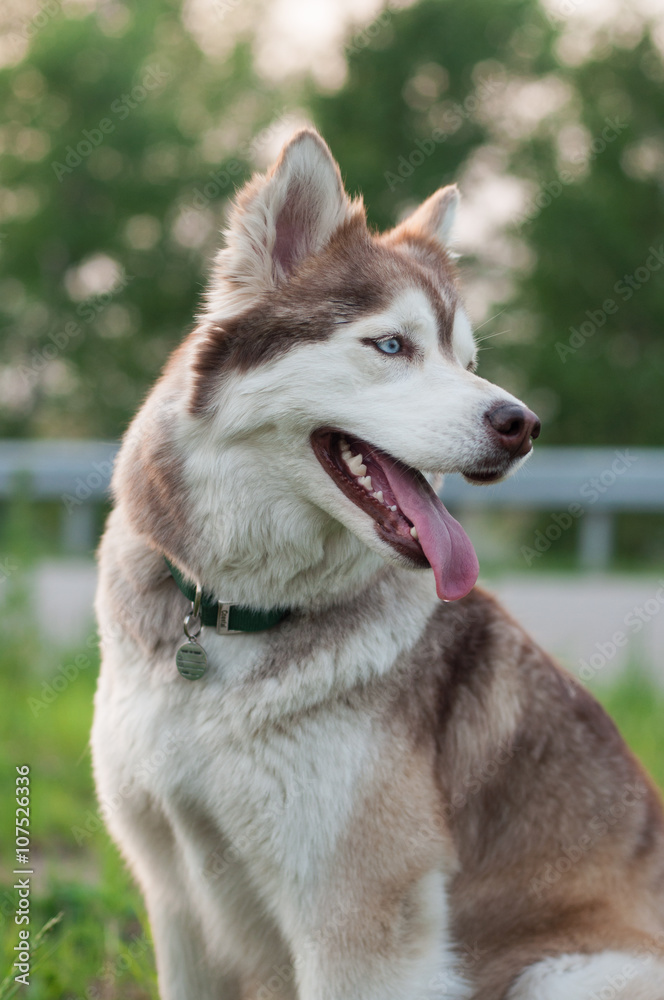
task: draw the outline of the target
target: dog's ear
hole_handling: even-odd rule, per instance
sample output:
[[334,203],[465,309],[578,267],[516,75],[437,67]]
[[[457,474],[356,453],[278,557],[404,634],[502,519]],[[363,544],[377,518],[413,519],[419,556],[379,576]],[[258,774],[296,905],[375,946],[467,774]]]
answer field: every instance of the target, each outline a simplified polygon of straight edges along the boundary
[[434,239],[444,247],[448,248],[456,214],[460,199],[459,191],[456,185],[448,185],[438,190],[426,200],[409,216],[398,225],[389,235],[391,240],[396,242],[418,235]]
[[238,294],[242,287],[247,295],[254,296],[275,287],[308,255],[321,249],[336,229],[351,214],[351,203],[344,189],[339,169],[328,147],[319,134],[309,128],[295,134],[284,147],[277,162],[267,174],[254,177],[239,193],[232,210],[226,235],[226,247],[218,256],[219,277],[231,282]]

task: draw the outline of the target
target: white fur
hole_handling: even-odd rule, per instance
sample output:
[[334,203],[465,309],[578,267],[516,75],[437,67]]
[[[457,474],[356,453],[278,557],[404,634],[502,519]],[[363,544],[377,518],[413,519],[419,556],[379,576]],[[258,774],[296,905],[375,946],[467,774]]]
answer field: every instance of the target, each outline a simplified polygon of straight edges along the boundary
[[455,312],[453,335],[454,346],[456,355],[462,367],[467,368],[474,365],[477,355],[477,348],[471,324],[467,314],[462,306],[458,305]]
[[[375,532],[373,521],[341,493],[310,450],[309,434],[320,425],[338,426],[423,471],[438,474],[470,470],[490,455],[492,447],[483,415],[500,402],[517,401],[512,395],[464,369],[472,358],[471,330],[462,312],[455,328],[456,361],[441,350],[430,305],[419,287],[398,293],[387,310],[339,327],[327,341],[299,346],[273,362],[224,382],[213,419],[204,424],[184,414],[178,426],[180,451],[186,458],[187,479],[196,501],[191,505],[199,523],[200,549],[185,568],[212,589],[223,588],[227,599],[266,606],[278,591],[287,605],[325,601],[364,583],[380,564],[374,554],[395,563],[402,560]],[[407,335],[417,347],[418,357],[411,361],[385,356],[363,342],[366,338],[395,333]],[[418,401],[417,406],[403,405],[406,399]]]
[[[471,992],[456,969],[449,929],[446,886],[456,863],[447,842],[435,842],[403,904],[416,934],[416,946],[395,943],[379,956],[357,950],[347,959],[344,935],[358,915],[346,911],[348,886],[339,883],[337,851],[380,767],[385,747],[371,717],[379,681],[390,678],[421,635],[437,600],[431,572],[399,568],[404,559],[376,535],[373,520],[343,495],[316,459],[308,442],[313,429],[336,425],[431,474],[465,470],[493,453],[484,416],[489,407],[515,398],[466,370],[474,355],[470,324],[458,311],[452,352],[440,346],[431,304],[419,286],[397,290],[383,311],[339,326],[326,341],[304,344],[248,372],[225,376],[204,420],[189,413],[195,337],[154,390],[126,436],[115,476],[119,500],[103,540],[97,610],[104,649],[92,736],[95,777],[106,820],[145,893],[156,946],[161,1000],[243,1000],[241,981],[249,982],[257,1000],[464,1000]],[[323,140],[304,135],[288,146],[273,173],[255,181],[232,217],[227,245],[218,262],[206,318],[229,316],[282,282],[296,256],[319,249],[352,209]],[[187,497],[187,552],[177,560],[183,571],[222,599],[260,607],[291,606],[301,617],[291,646],[271,632],[221,637],[208,628],[200,636],[210,664],[205,678],[191,684],[178,675],[172,659],[180,622],[167,622],[162,646],[150,643],[130,624],[160,617],[164,571],[161,551],[148,530],[138,530],[129,513],[143,446],[161,438],[181,465]],[[510,1000],[558,1000],[600,983],[605,970],[599,959],[576,992],[564,994],[564,967],[542,965],[526,973]],[[415,221],[446,241],[458,195],[446,188],[424,204]],[[382,355],[364,339],[397,334],[409,338],[415,351],[410,359]],[[289,200],[300,200],[285,229],[290,242],[280,244],[279,219]]]
[[343,188],[339,171],[322,139],[310,132],[302,132],[286,145],[276,166],[265,178],[256,178],[253,183],[257,189],[247,211],[237,205],[233,208],[226,233],[226,245],[217,256],[214,279],[209,288],[206,315],[207,319],[220,320],[241,311],[285,277],[288,267],[276,252],[280,215],[289,204],[297,199],[299,207],[292,238],[295,242],[294,260],[320,249],[338,226],[350,215],[353,207]]
[[[417,957],[395,952],[390,961],[356,957],[347,967],[338,966],[339,930],[328,912],[335,893],[334,850],[380,757],[370,719],[346,704],[356,686],[389,674],[417,640],[437,600],[431,574],[407,572],[403,585],[380,581],[384,561],[403,561],[374,531],[373,521],[342,495],[310,450],[309,435],[322,424],[338,425],[425,471],[450,472],[482,456],[489,446],[482,416],[489,405],[514,398],[464,370],[474,348],[467,321],[456,321],[454,355],[442,351],[430,302],[418,287],[397,291],[385,312],[340,326],[328,340],[302,346],[245,374],[226,377],[206,420],[189,415],[188,404],[196,340],[180,354],[180,371],[160,382],[128,432],[115,475],[120,498],[104,541],[97,608],[103,642],[103,660],[92,739],[96,780],[108,823],[144,890],[156,943],[162,1000],[239,1000],[240,977],[269,981],[275,967],[283,972],[282,995],[300,1000],[420,1000],[468,995],[454,963],[447,925],[446,881],[453,861],[442,849],[433,867],[412,890],[411,909],[421,928]],[[322,622],[325,608],[371,595],[373,612],[305,657],[281,663],[277,675],[256,680],[270,648],[270,633],[222,637],[205,628],[201,637],[210,665],[205,680],[188,684],[176,673],[171,655],[150,655],[117,621],[107,562],[149,573],[150,552],[129,523],[121,497],[131,486],[135,452],[163,430],[182,465],[188,494],[188,551],[181,568],[221,598],[254,606],[307,608]],[[207,318],[231,315],[285,279],[292,256],[317,250],[352,209],[324,143],[305,135],[287,147],[274,172],[257,182],[234,215],[210,294]],[[411,361],[382,355],[362,339],[397,333],[409,338],[417,353]],[[446,239],[457,196],[448,193],[424,214]],[[303,202],[286,227],[291,241],[278,257],[279,218],[290,197]],[[169,752],[146,778],[141,764],[164,747],[167,733]],[[316,927],[332,925],[332,940],[316,938]]]
[[[252,670],[264,659],[266,638],[260,634],[224,638],[205,628],[202,640],[211,664],[206,680],[192,684],[180,681],[170,659],[158,681],[128,644],[106,643],[93,736],[96,780],[109,827],[120,843],[145,893],[156,941],[163,1000],[218,997],[218,967],[230,983],[236,973],[266,977],[272,967],[289,967],[302,999],[427,1000],[442,996],[465,997],[447,941],[444,863],[422,883],[420,908],[430,939],[416,967],[395,955],[394,965],[343,970],[342,982],[334,986],[323,939],[320,947],[313,931],[321,922],[337,919],[322,902],[335,876],[330,866],[336,841],[351,815],[358,786],[370,782],[377,756],[369,716],[361,717],[339,697],[358,683],[391,670],[400,652],[412,646],[436,599],[428,575],[422,575],[397,597],[390,587],[376,593],[383,611],[308,662],[295,661],[281,669],[277,678],[252,682]],[[295,716],[302,720],[282,734],[280,723]],[[97,601],[103,628],[105,596],[103,584]],[[455,983],[453,994],[440,993],[442,982]],[[140,763],[154,761],[146,782]],[[330,986],[321,992],[321,969]],[[165,743],[178,749],[160,755]],[[239,995],[228,986],[228,1000]],[[186,953],[195,948],[195,963]]]
[[508,994],[506,1000],[664,1000],[664,965],[651,956],[639,956],[626,952],[608,951],[597,955],[564,955],[537,963],[522,974]]
[[450,242],[460,200],[458,188],[454,185],[449,185],[438,190],[421,204],[414,212],[403,221],[402,225],[403,229],[419,229],[438,241],[443,246],[447,248]]

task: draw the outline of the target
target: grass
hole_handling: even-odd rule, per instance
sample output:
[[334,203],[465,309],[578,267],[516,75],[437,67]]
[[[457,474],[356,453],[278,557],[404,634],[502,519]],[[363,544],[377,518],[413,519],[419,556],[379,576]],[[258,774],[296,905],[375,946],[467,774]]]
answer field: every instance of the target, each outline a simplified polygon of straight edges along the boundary
[[[91,644],[62,656],[38,641],[29,631],[19,639],[8,623],[25,620],[25,614],[5,604],[5,634],[0,636],[0,730],[3,734],[0,779],[2,814],[0,885],[0,977],[10,975],[0,987],[0,1000],[27,994],[22,985],[15,993],[12,966],[18,930],[13,921],[16,900],[11,873],[15,866],[12,824],[16,766],[28,763],[31,768],[31,861],[34,867],[30,924],[33,941],[40,928],[46,929],[35,955],[28,996],[35,1000],[158,1000],[153,953],[141,897],[102,826],[94,821],[96,812],[88,740],[97,667],[97,655]],[[615,687],[599,690],[598,695],[617,722],[627,741],[664,789],[664,694],[636,671],[630,671]],[[62,667],[79,662],[78,674],[47,704],[55,676],[63,676]],[[75,830],[87,826],[92,831],[78,844]]]
[[660,789],[664,790],[664,691],[655,687],[652,680],[637,669],[626,671],[619,681],[607,688],[593,689],[596,696],[616,722],[625,740],[644,765]]
[[[6,634],[0,643],[0,730],[3,734],[0,784],[3,824],[0,876],[0,926],[3,930],[0,951],[0,978],[10,972],[9,980],[0,985],[0,1000],[26,995],[37,1000],[158,1000],[153,952],[141,897],[102,826],[94,822],[96,812],[88,740],[98,662],[96,652],[87,648],[60,657],[28,637],[19,641]],[[29,987],[19,986],[15,994],[13,963],[19,931],[14,922],[16,898],[11,873],[15,867],[12,826],[16,767],[28,763],[31,770],[31,837],[30,860],[34,873],[32,880],[30,927],[33,944],[38,931],[60,916],[46,931],[34,955]],[[88,663],[48,705],[46,701],[52,681],[80,655],[79,664]]]

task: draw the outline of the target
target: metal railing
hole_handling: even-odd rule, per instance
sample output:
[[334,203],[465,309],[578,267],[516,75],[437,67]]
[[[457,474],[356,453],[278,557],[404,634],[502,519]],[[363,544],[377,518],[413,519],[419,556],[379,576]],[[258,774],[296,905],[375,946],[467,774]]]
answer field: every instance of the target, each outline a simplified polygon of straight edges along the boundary
[[[560,529],[560,523],[578,522],[579,563],[585,568],[602,569],[608,566],[612,558],[615,514],[622,511],[664,512],[664,449],[636,448],[591,448],[537,447],[531,459],[515,475],[502,483],[482,487],[468,485],[460,476],[447,476],[441,494],[446,504],[461,516],[464,510],[508,509],[515,511],[545,510],[552,514],[551,534]],[[20,495],[39,501],[54,501],[62,504],[61,537],[63,548],[70,552],[90,552],[95,544],[95,505],[107,501],[113,461],[118,444],[88,440],[79,441],[41,440],[37,441],[0,441],[0,500]]]

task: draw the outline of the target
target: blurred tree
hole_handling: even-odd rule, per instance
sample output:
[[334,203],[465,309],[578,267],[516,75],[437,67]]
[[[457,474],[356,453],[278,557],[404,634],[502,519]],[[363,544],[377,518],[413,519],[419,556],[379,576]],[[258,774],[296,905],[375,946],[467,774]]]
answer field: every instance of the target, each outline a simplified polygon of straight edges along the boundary
[[[425,0],[404,10],[385,9],[371,27],[348,41],[348,80],[337,94],[311,94],[311,105],[320,126],[338,157],[350,187],[364,192],[372,221],[384,227],[443,183],[465,176],[465,194],[472,200],[479,180],[493,198],[475,206],[476,235],[468,299],[480,292],[485,314],[500,313],[500,321],[487,324],[481,335],[505,331],[497,349],[483,354],[480,373],[523,395],[545,418],[544,443],[632,443],[661,445],[664,438],[664,412],[659,395],[664,384],[664,226],[662,222],[664,163],[664,62],[650,30],[630,11],[591,38],[564,20],[564,4],[548,15],[532,0]],[[514,179],[521,179],[522,207],[515,199]]]
[[[554,194],[550,205],[529,223],[524,233],[537,257],[533,271],[521,280],[518,291],[520,305],[536,316],[535,335],[526,363],[530,385],[557,393],[560,399],[546,439],[551,442],[661,445],[664,441],[664,409],[660,403],[664,384],[664,83],[664,61],[650,34],[631,38],[632,44],[604,45],[585,63],[564,73],[576,94],[581,151],[575,151],[575,137],[568,126],[522,148],[512,161],[519,172],[548,181]],[[566,156],[566,128],[572,147]]]
[[[545,419],[544,442],[662,444],[664,413],[657,396],[664,376],[664,343],[660,330],[664,291],[661,209],[664,168],[664,70],[661,51],[632,11],[588,40],[563,16],[566,0],[548,16],[536,0],[424,0],[403,9],[384,8],[370,25],[348,31],[346,83],[336,92],[319,92],[312,83],[274,87],[257,76],[252,65],[251,39],[242,37],[218,63],[204,56],[182,23],[179,0],[148,0],[139,6],[100,2],[95,9],[64,7],[22,26],[32,43],[20,64],[0,71],[0,95],[7,119],[0,146],[0,319],[3,323],[3,365],[0,369],[0,435],[118,435],[173,346],[192,321],[227,198],[248,173],[252,139],[282,105],[307,103],[341,164],[350,188],[363,191],[373,223],[386,226],[444,182],[461,179],[467,206],[464,276],[469,304],[496,350],[483,351],[480,371],[526,398]],[[219,3],[219,17],[235,3]]]
[[0,370],[0,436],[118,436],[177,341],[191,323],[212,251],[217,244],[224,201],[247,173],[251,138],[274,114],[275,96],[254,78],[247,44],[240,42],[221,65],[207,61],[180,21],[179,5],[171,0],[148,0],[130,8],[108,4],[91,13],[55,8],[55,15],[22,27],[32,37],[29,53],[17,66],[0,71],[0,99],[6,115],[0,157],[0,316],[3,327],[3,364]]

